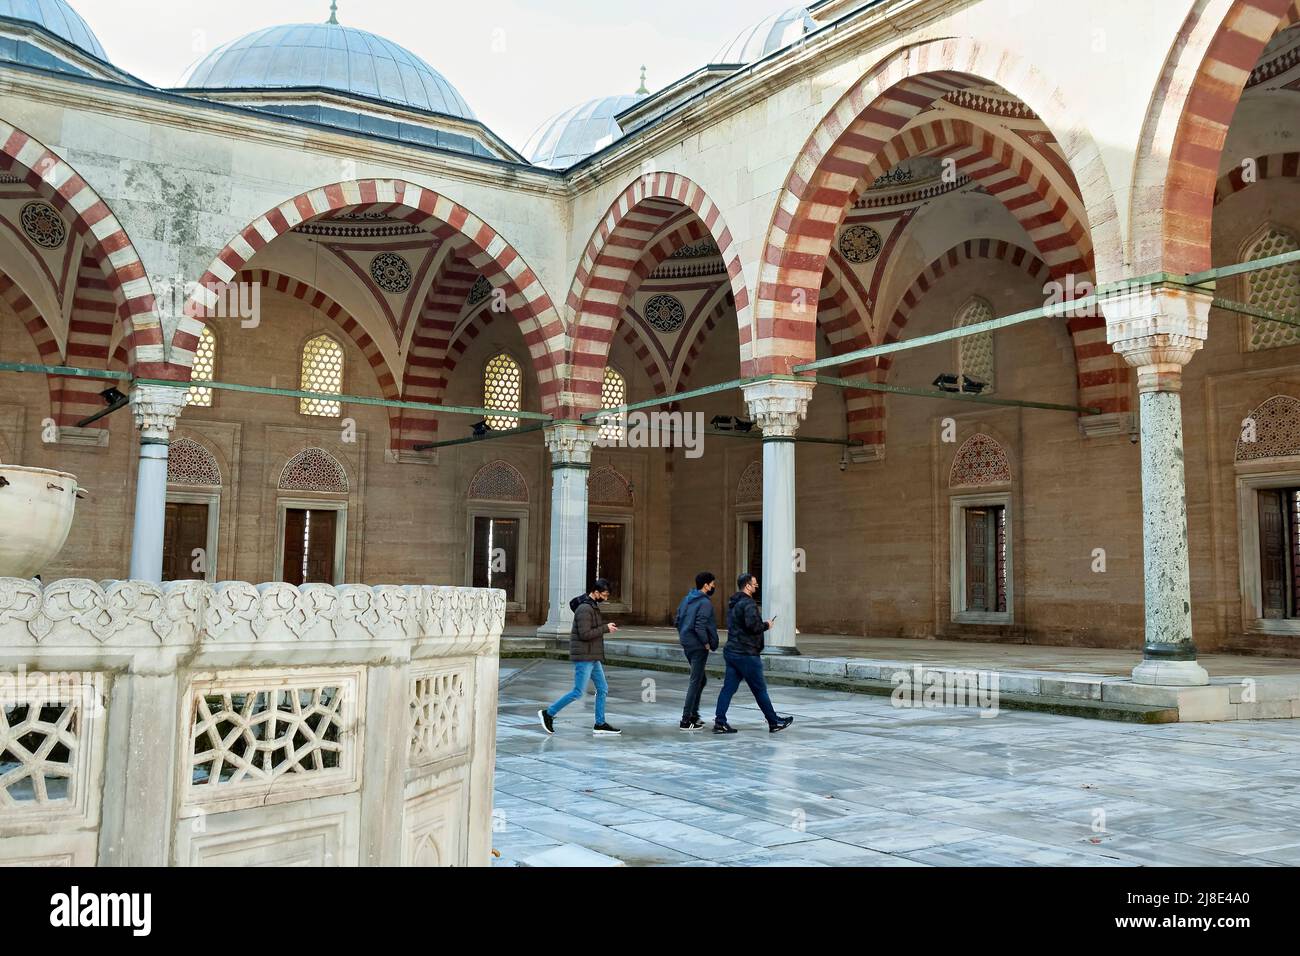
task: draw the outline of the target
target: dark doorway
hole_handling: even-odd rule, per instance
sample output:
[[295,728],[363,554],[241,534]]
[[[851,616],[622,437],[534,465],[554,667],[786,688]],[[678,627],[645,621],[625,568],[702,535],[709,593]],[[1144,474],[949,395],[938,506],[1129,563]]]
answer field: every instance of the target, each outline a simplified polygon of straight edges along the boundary
[[296,585],[311,583],[335,584],[335,563],[337,520],[338,512],[332,509],[286,509],[285,528],[283,578],[285,582]]

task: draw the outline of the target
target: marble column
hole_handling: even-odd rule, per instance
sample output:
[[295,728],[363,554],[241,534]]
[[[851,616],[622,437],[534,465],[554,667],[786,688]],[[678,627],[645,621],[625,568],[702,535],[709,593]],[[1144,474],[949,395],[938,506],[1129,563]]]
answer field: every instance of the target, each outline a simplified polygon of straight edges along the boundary
[[130,404],[140,436],[133,532],[129,571],[129,579],[161,583],[162,577],[164,524],[166,503],[168,450],[170,437],[185,403],[187,390],[183,388],[136,385],[130,391]]
[[777,618],[766,639],[768,652],[775,654],[798,654],[796,635],[796,574],[804,567],[798,556],[795,529],[795,436],[800,422],[805,418],[814,385],[810,382],[768,381],[744,387],[744,394],[750,415],[763,432],[763,549],[760,582],[764,619]]
[[537,632],[540,637],[567,638],[571,631],[573,615],[569,607],[569,600],[587,591],[587,485],[590,472],[591,452],[597,431],[596,427],[572,422],[560,422],[544,430],[546,444],[551,456],[551,498],[549,579],[548,586],[549,604],[547,620]]
[[1198,686],[1210,683],[1206,670],[1198,664],[1192,629],[1190,571],[1181,410],[1182,369],[1202,346],[1207,333],[1211,295],[1171,287],[1155,287],[1105,299],[1108,341],[1137,373],[1139,394],[1145,614],[1145,641],[1143,661],[1133,670],[1134,683],[1176,686]]

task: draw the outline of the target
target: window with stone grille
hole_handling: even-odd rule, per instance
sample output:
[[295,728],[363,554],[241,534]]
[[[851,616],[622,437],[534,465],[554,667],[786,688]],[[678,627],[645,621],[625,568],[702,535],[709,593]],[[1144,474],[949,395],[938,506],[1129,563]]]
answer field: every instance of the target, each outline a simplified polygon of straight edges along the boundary
[[[344,352],[341,344],[328,334],[323,334],[309,340],[304,347],[302,357],[300,390],[321,393],[341,393],[343,389]],[[335,400],[300,398],[300,410],[302,414],[326,417],[339,417],[341,413],[341,403]]]
[[[195,354],[192,372],[192,379],[202,381],[215,381],[215,367],[216,337],[210,328],[206,327],[201,332]],[[213,403],[213,390],[208,387],[191,386],[188,391],[186,402],[187,406],[204,407],[211,407]]]
[[[606,367],[602,387],[602,409],[614,409],[626,404],[627,398],[626,381],[620,373],[611,367]],[[598,436],[606,443],[615,444],[620,442],[623,434],[622,424],[618,416],[612,414],[603,420]]]
[[[522,373],[519,365],[509,354],[501,353],[489,360],[484,370],[484,408],[514,411],[521,411],[522,393]],[[518,420],[508,416],[487,416],[486,421],[489,428],[496,432],[517,428]]]
[[[1300,263],[1293,263],[1262,270],[1246,275],[1247,304],[1283,317],[1294,318],[1300,311]],[[1247,351],[1255,351],[1300,344],[1300,327],[1258,318],[1251,318]],[[1294,235],[1269,225],[1249,248],[1243,258],[1248,261],[1258,260],[1300,249],[1300,244]]]
[[1294,619],[1300,616],[1300,488],[1264,488],[1257,492],[1259,529],[1262,617],[1266,619]]
[[[995,370],[993,332],[986,332],[960,338],[957,343],[958,353],[958,375],[986,384],[985,394],[993,391]],[[996,315],[990,302],[975,296],[967,302],[958,313],[954,325],[961,328],[992,320]]]

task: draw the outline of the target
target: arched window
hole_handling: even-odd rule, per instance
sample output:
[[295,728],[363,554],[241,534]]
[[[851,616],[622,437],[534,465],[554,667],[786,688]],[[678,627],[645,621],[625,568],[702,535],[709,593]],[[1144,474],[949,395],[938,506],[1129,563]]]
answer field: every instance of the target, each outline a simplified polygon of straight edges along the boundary
[[[341,344],[328,334],[323,334],[309,340],[303,348],[300,390],[323,393],[341,393],[343,389],[344,352]],[[302,414],[326,417],[338,417],[342,414],[340,402],[332,400],[300,398],[300,410]]]
[[[215,368],[216,336],[209,327],[204,327],[200,335],[192,367],[192,378],[201,381],[215,381]],[[213,403],[213,390],[208,387],[191,386],[187,394],[186,405],[198,407],[211,407]]]
[[[1247,275],[1247,304],[1280,316],[1293,317],[1300,311],[1300,263],[1291,263],[1261,270]],[[1254,351],[1300,344],[1300,328],[1264,319],[1252,318],[1247,351]],[[1243,260],[1252,261],[1294,251],[1300,248],[1295,236],[1270,225],[1263,230],[1245,252]]]
[[[602,387],[602,409],[618,408],[626,404],[627,396],[626,382],[623,376],[613,368],[606,366]],[[606,444],[617,444],[621,442],[623,431],[622,425],[617,416],[611,416],[601,425],[599,436]]]
[[[984,393],[993,392],[995,370],[993,332],[985,332],[964,337],[958,340],[958,375],[981,382],[986,386]],[[990,303],[980,297],[972,297],[958,312],[954,324],[957,329],[994,319],[996,315]]]
[[[484,373],[484,408],[514,411],[521,411],[522,391],[522,372],[517,362],[508,353],[500,353],[488,361]],[[486,420],[488,427],[496,432],[517,428],[518,420],[508,416],[489,416]]]

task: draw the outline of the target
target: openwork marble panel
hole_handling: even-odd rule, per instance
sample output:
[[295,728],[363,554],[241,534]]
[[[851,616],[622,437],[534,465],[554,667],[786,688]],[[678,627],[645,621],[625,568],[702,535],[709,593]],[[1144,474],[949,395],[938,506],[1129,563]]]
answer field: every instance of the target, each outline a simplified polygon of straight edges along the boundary
[[410,681],[410,743],[408,755],[408,767],[418,767],[461,755],[468,751],[470,728],[468,693],[471,681],[470,665],[438,666],[416,670]]

